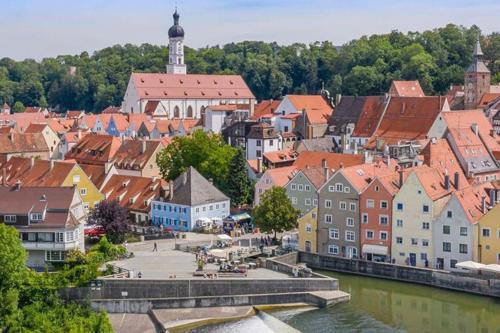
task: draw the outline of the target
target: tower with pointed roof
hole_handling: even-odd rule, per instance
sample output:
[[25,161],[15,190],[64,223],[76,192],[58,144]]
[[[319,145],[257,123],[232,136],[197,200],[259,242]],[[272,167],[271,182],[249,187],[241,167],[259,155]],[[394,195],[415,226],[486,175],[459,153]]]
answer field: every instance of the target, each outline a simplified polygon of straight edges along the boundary
[[488,93],[490,90],[490,85],[491,73],[483,61],[483,53],[478,39],[475,46],[473,56],[473,62],[470,64],[465,73],[464,84],[464,109],[476,109],[480,100],[484,93]]
[[187,72],[186,66],[184,63],[184,32],[183,28],[179,25],[179,21],[180,15],[178,14],[177,7],[173,15],[174,25],[170,27],[168,32],[169,38],[169,61],[167,67],[167,74],[186,74]]

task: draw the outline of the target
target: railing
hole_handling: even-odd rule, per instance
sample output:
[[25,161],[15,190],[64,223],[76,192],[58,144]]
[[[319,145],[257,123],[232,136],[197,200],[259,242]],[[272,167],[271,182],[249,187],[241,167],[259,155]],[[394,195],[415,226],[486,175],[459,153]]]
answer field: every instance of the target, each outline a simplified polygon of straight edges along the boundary
[[49,242],[35,242],[23,241],[23,247],[27,250],[61,250],[65,251],[67,250],[79,248],[81,242],[77,241],[63,243]]

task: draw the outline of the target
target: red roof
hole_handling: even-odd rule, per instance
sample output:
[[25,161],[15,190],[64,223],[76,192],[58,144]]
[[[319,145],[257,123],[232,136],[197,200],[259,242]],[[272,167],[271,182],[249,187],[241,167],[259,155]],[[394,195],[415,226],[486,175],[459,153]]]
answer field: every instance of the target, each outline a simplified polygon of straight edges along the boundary
[[111,106],[109,106],[100,113],[105,114],[116,114],[121,112],[121,108],[119,107]]
[[322,167],[322,161],[325,159],[329,168],[335,170],[339,169],[342,165],[346,167],[363,164],[364,162],[364,155],[334,153],[326,152],[304,151],[298,156],[293,165],[299,169],[303,169],[309,167]]
[[77,119],[81,117],[85,114],[85,112],[80,110],[68,110],[66,113],[66,118],[73,119]]
[[338,170],[338,172],[341,172],[345,177],[358,192],[359,193],[365,189],[372,181],[376,177],[383,177],[393,175],[396,165],[391,159],[390,165],[388,166],[384,162],[380,161],[368,164],[361,164],[343,168]]
[[330,112],[334,109],[323,96],[319,95],[287,95],[286,97],[293,105],[297,111],[308,110],[316,110],[323,114]]
[[152,178],[121,175],[113,175],[105,185],[102,190],[102,193],[106,196],[106,200],[118,200],[119,205],[131,211],[137,211],[149,213],[151,201],[157,199],[160,195],[161,185],[159,180],[153,180]]
[[383,114],[386,104],[382,96],[366,96],[358,118],[352,134],[353,137],[363,137],[367,138],[371,137],[377,128],[377,125],[380,119]]
[[94,134],[85,135],[70,151],[68,151],[65,157],[66,160],[73,159],[79,163],[88,164],[94,164],[103,165],[112,161],[121,144],[121,142],[119,138],[108,135]]
[[42,108],[40,107],[26,107],[24,111],[24,113],[38,113],[42,111]]
[[393,81],[390,88],[390,94],[394,96],[407,97],[424,97],[425,95],[418,81]]
[[252,117],[253,120],[256,120],[260,118],[265,115],[272,115],[276,110],[281,102],[281,100],[264,100],[254,106],[254,113]]
[[488,104],[500,97],[500,93],[484,93],[479,102],[478,107],[484,107],[488,106]]
[[378,128],[364,148],[373,149],[376,147],[376,139],[382,140],[384,145],[391,144],[395,144],[399,141],[408,140],[421,140],[425,139],[436,119],[443,108],[446,99],[440,96],[432,96],[428,97],[393,97],[391,98]]
[[184,75],[156,73],[132,73],[131,78],[138,93],[139,99],[173,99],[177,98],[204,99],[210,98],[221,99],[254,99],[254,96],[243,79],[240,75],[222,75],[190,74]]
[[285,186],[288,182],[293,176],[297,169],[295,166],[290,166],[286,167],[270,169],[266,170],[264,173],[270,177],[274,186],[281,187]]
[[285,150],[269,152],[264,153],[264,158],[266,159],[273,164],[274,164],[287,161],[292,161],[296,159],[297,154],[294,150],[290,149]]
[[455,192],[454,195],[458,200],[464,211],[467,218],[471,224],[476,224],[484,214],[482,207],[482,201],[483,196],[487,198],[486,201],[488,206],[492,204],[490,203],[488,189],[493,187],[491,183],[484,183],[468,187],[460,191]]

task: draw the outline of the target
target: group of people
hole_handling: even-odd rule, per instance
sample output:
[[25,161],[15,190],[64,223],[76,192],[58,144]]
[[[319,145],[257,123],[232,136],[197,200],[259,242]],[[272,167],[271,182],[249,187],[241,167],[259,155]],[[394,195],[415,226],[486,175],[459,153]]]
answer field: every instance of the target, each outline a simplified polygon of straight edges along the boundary
[[261,252],[263,252],[264,247],[267,247],[272,245],[272,240],[270,236],[269,235],[265,236],[261,236],[260,241],[260,245],[259,247]]

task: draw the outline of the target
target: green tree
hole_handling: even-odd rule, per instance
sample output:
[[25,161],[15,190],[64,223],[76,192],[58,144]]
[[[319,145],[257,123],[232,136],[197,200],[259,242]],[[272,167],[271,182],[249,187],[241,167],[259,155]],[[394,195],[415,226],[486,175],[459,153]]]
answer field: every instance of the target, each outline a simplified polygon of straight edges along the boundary
[[272,188],[264,192],[260,199],[260,203],[253,210],[254,221],[262,231],[267,233],[274,232],[274,238],[276,238],[276,233],[291,230],[296,227],[298,218],[300,215],[300,211],[294,208],[286,193],[285,189],[280,187],[272,187]]
[[25,108],[24,104],[22,102],[18,101],[16,101],[12,109],[13,112],[16,113],[20,113],[24,112]]
[[227,193],[231,200],[232,206],[240,206],[251,202],[251,195],[252,191],[251,188],[252,184],[248,176],[246,164],[247,164],[243,151],[239,148],[237,152],[230,161],[229,168],[232,172],[228,173],[227,186]]
[[175,137],[171,143],[157,155],[157,161],[162,177],[167,180],[174,180],[190,166],[192,166],[200,172],[207,179],[211,178],[217,187],[227,193],[227,186],[226,182],[230,171],[230,162],[236,152],[236,150],[224,142],[221,136],[204,132],[203,130],[197,130],[190,136],[185,136]]

